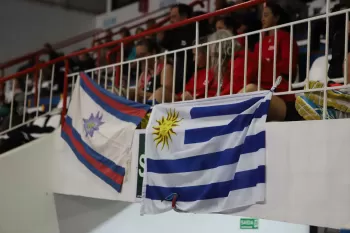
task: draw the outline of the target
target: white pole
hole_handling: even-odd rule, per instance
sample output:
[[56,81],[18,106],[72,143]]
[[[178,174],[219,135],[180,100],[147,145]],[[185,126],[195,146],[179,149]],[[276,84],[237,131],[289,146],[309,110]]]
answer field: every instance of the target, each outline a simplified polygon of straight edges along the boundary
[[106,0],[106,11],[107,13],[112,11],[112,0]]

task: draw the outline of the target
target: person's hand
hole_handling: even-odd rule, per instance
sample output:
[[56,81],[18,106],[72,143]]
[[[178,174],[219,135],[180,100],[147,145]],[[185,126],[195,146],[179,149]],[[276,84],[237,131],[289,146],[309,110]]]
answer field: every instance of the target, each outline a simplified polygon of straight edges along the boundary
[[191,95],[192,94],[186,91],[184,94],[184,100],[193,100],[193,96]]
[[145,100],[144,99],[145,94],[146,96],[146,101],[148,97],[147,98],[147,93],[145,93],[145,91],[139,89],[138,92],[137,96],[138,94],[138,99],[141,101]]

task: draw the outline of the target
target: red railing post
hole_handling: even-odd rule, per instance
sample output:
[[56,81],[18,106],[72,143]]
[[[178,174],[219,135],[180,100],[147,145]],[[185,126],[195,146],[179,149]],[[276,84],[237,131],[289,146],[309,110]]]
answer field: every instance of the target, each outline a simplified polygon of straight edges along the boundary
[[99,49],[97,53],[97,57],[96,62],[97,67],[101,66],[100,65],[101,55],[101,50],[103,49]]
[[68,88],[68,81],[69,67],[69,63],[68,59],[66,59],[64,60],[65,66],[64,85],[63,94],[63,102],[61,120],[61,124],[62,128],[65,122],[65,116],[67,112],[67,106]]

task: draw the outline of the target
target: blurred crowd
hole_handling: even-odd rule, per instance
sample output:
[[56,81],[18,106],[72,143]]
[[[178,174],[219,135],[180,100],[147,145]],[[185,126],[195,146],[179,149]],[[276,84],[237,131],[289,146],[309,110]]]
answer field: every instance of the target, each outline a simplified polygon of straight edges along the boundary
[[[117,94],[121,93],[120,89],[126,89],[128,98],[141,102],[151,101],[151,103],[190,100],[246,92],[272,89],[278,77],[283,78],[275,91],[285,93],[281,95],[274,95],[267,120],[276,121],[292,121],[322,119],[323,92],[313,92],[309,94],[295,96],[287,93],[291,88],[291,84],[297,80],[301,83],[306,77],[306,59],[313,59],[310,64],[324,53],[325,47],[329,47],[330,54],[328,75],[330,79],[327,84],[319,80],[312,80],[307,88],[320,88],[326,85],[333,86],[340,85],[331,79],[344,78],[344,69],[349,66],[345,59],[350,51],[350,40],[348,40],[348,51],[345,52],[346,26],[350,27],[350,22],[346,22],[346,14],[341,14],[330,17],[329,44],[322,42],[326,35],[326,18],[310,22],[311,32],[310,44],[311,58],[305,58],[305,47],[298,42],[307,40],[308,23],[294,25],[292,35],[290,26],[275,28],[287,23],[325,13],[325,0],[268,0],[267,3],[239,10],[205,20],[199,21],[198,45],[193,49],[184,49],[196,44],[196,24],[192,23],[153,35],[141,37],[136,41],[124,43],[122,55],[120,49],[115,46],[108,46],[99,50],[98,54],[83,53],[68,60],[69,73],[85,71],[121,61],[131,61],[122,66],[122,87],[118,86],[120,82],[114,84],[118,87]],[[38,99],[47,97],[58,96],[63,92],[66,67],[65,62],[59,62],[54,65],[15,80],[4,90],[0,94],[0,130],[2,131],[20,124],[33,116],[25,112],[31,107],[24,101],[32,98],[35,107],[44,105],[36,103]],[[350,95],[348,90],[332,90],[328,92],[327,107],[327,118],[348,118],[350,111]],[[185,4],[176,4],[170,8],[169,18],[171,25],[207,13],[200,11],[193,11],[193,8]],[[102,38],[96,40],[94,45],[101,45],[118,39],[133,36],[128,27],[118,30],[119,38],[111,30],[107,30]],[[233,1],[215,0],[215,11],[250,0],[239,0]],[[350,1],[331,0],[332,12],[349,9]],[[65,55],[49,44],[44,45],[49,61]],[[145,27],[140,27],[135,30],[135,35],[160,26],[154,19],[149,19]],[[108,85],[112,85],[116,72],[110,69],[103,69],[102,80],[108,76]],[[18,70],[19,72],[35,66],[38,61],[34,58]],[[166,56],[155,56],[167,50]],[[252,32],[264,29],[261,34]],[[39,88],[41,98],[37,97]],[[56,106],[50,103],[51,108]],[[41,83],[37,82],[39,76]]]

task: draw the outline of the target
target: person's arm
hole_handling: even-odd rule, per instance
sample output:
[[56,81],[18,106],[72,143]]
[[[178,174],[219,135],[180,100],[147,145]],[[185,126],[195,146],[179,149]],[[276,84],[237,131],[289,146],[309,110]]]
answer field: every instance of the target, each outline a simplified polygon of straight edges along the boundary
[[169,64],[167,64],[163,69],[161,73],[160,82],[160,86],[152,95],[149,99],[154,99],[158,102],[163,102],[161,101],[165,100],[165,102],[171,102],[172,98],[173,100],[173,95],[175,95],[175,93],[172,93],[173,81],[173,66]]
[[138,102],[143,102],[144,98],[144,96],[146,93],[146,100],[148,100],[152,94],[147,92],[145,93],[144,89],[144,82],[141,80],[144,80],[143,74],[142,73],[138,81],[137,88],[137,98]]
[[165,89],[169,91],[172,91],[173,81],[173,66],[169,64],[167,64],[163,70],[161,75],[161,79],[160,82],[162,87],[164,86]]

